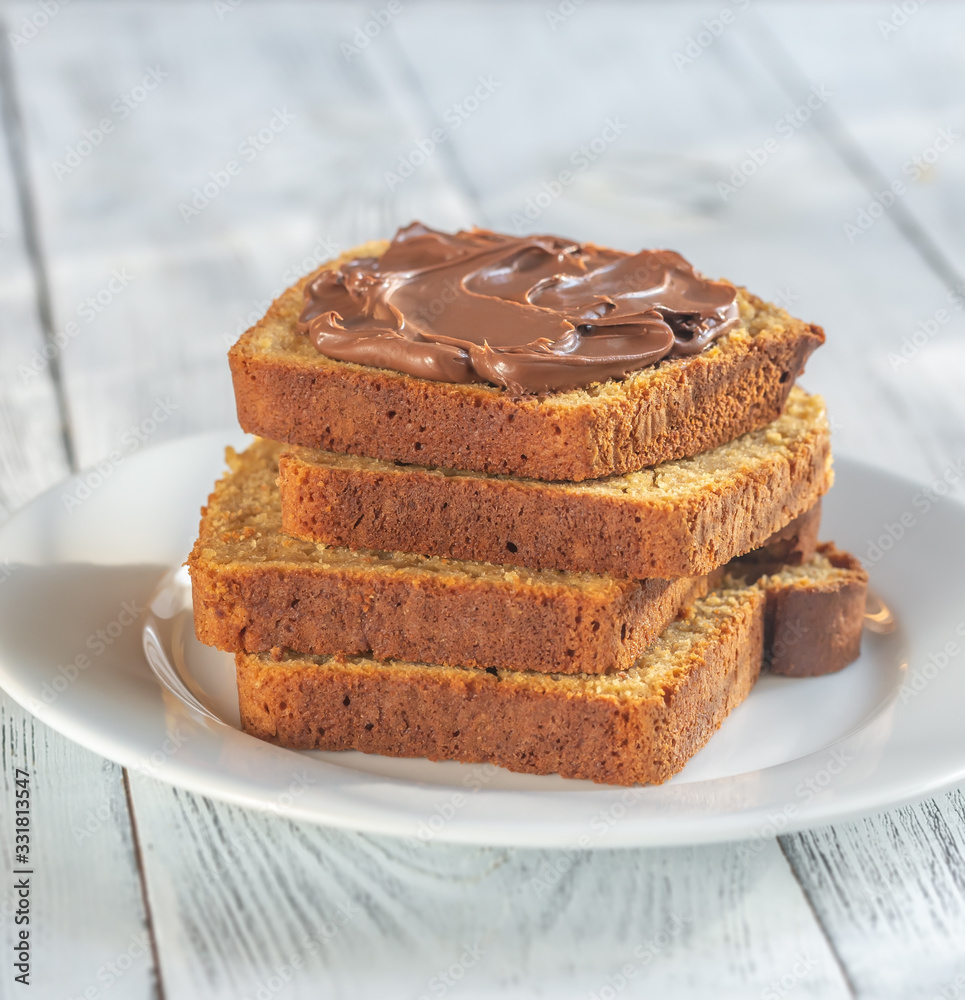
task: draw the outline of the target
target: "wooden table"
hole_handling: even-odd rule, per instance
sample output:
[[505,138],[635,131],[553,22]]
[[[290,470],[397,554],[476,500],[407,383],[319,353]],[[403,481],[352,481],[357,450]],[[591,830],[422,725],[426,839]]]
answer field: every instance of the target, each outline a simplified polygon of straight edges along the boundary
[[[724,274],[826,326],[829,341],[810,364],[805,383],[828,397],[839,451],[929,483],[965,455],[965,62],[965,9],[944,3],[640,5],[595,2],[299,4],[234,1],[160,4],[37,2],[4,6],[0,55],[4,132],[0,179],[0,512],[5,516],[76,469],[168,439],[234,422],[225,349],[284,285],[331,254],[410,221],[558,232],[633,249],[652,244],[678,248],[708,274]],[[424,845],[310,827],[208,800],[124,770],[70,743],[0,695],[3,773],[2,868],[13,868],[8,817],[16,766],[33,773],[37,881],[33,993],[40,998],[441,997],[965,997],[965,799],[959,791],[858,821],[748,844],[585,853],[568,865],[557,852]],[[10,966],[12,878],[3,876],[0,997],[22,996]],[[162,400],[170,411],[163,422],[145,422]]]

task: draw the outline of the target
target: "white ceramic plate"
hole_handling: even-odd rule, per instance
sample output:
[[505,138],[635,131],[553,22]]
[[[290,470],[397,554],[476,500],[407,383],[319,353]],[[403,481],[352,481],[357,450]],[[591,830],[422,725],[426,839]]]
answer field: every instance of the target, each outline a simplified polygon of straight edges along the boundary
[[131,456],[105,478],[89,472],[42,496],[0,529],[0,686],[51,727],[110,759],[195,792],[317,823],[423,839],[510,845],[583,847],[674,844],[769,836],[903,802],[965,781],[965,679],[960,652],[965,646],[965,508],[893,476],[841,458],[836,486],[825,500],[824,535],[868,560],[874,589],[894,611],[900,628],[888,635],[866,633],[862,659],[836,676],[799,680],[766,676],[682,773],[663,786],[625,789],[548,777],[517,775],[490,766],[391,759],[354,753],[291,752],[259,741],[238,731],[232,658],[200,646],[193,637],[185,574],[176,572],[197,530],[198,509],[223,468],[223,443],[244,443],[229,432],[187,439]]

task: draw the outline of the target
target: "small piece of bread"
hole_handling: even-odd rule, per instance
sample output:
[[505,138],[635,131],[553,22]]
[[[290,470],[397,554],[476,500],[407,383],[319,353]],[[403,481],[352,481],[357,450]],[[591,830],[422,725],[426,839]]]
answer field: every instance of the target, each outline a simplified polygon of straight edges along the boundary
[[[765,623],[766,651],[765,664],[775,673],[796,677],[816,676],[839,671],[859,656],[867,592],[868,576],[858,560],[849,553],[837,549],[832,542],[817,546],[817,555],[803,565],[786,567],[776,571],[771,569],[757,581],[767,596]],[[738,576],[753,565],[742,560],[728,567],[731,573]]]
[[315,654],[370,654],[377,659],[398,659],[564,673],[597,673],[627,668],[678,612],[706,593],[710,584],[705,575],[672,579],[629,580],[594,574],[531,570],[389,552],[357,553],[284,536],[276,480],[279,445],[260,440],[240,455],[228,454],[233,469],[216,486],[202,515],[199,537],[188,561],[192,579],[196,634],[201,641],[229,651],[263,652],[279,647]]
[[759,673],[763,649],[764,593],[753,584],[719,588],[695,603],[687,615],[669,625],[631,669],[604,675],[547,674],[531,671],[483,670],[338,656],[236,654],[242,727],[251,734],[292,749],[355,750],[394,756],[493,763],[512,770],[626,785],[667,781],[711,737],[731,710],[747,697]]
[[[509,391],[484,384],[453,384],[417,378],[398,372],[330,359],[318,353],[306,337],[295,332],[309,275],[280,295],[260,322],[244,334],[229,352],[239,421],[244,430],[269,439],[333,451],[434,466],[552,480],[578,481],[631,471],[703,452],[771,422],[780,415],[788,394],[811,353],[824,341],[824,332],[739,289],[740,325],[699,354],[665,361],[620,379],[544,396],[514,396]],[[325,266],[332,267],[356,256],[379,256],[388,244],[377,242],[358,247]]]
[[795,388],[783,414],[766,427],[690,459],[681,459],[639,472],[578,484],[552,483],[430,469],[300,448],[286,450],[279,463],[284,532],[354,549],[385,549],[534,568],[609,573],[622,578],[667,578],[702,575],[760,545],[817,502],[832,484],[830,433],[823,399]]

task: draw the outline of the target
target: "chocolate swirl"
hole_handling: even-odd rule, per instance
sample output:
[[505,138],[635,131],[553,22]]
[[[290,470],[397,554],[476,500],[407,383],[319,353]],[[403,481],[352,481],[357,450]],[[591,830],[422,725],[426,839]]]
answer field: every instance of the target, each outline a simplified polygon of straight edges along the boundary
[[320,273],[306,285],[304,307],[297,325],[321,354],[334,359],[396,370],[418,377],[454,383],[489,382],[519,394],[578,388],[613,378],[620,378],[665,358],[696,354],[739,321],[735,290],[730,284],[703,279],[681,255],[668,250],[646,250],[634,255],[550,236],[515,237],[478,229],[449,235],[415,223],[399,230],[383,256],[353,259]]

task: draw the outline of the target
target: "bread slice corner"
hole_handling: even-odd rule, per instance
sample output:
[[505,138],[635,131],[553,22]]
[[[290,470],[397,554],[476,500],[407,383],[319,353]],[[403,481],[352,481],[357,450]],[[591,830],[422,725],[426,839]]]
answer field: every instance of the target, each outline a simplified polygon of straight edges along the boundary
[[823,398],[794,387],[783,413],[768,425],[692,458],[677,459],[649,469],[578,483],[556,483],[409,465],[300,447],[283,450],[279,482],[284,530],[292,535],[356,549],[408,550],[439,557],[614,575],[629,578],[671,578],[708,573],[721,564],[766,543],[772,534],[814,505],[833,482],[830,432]]

